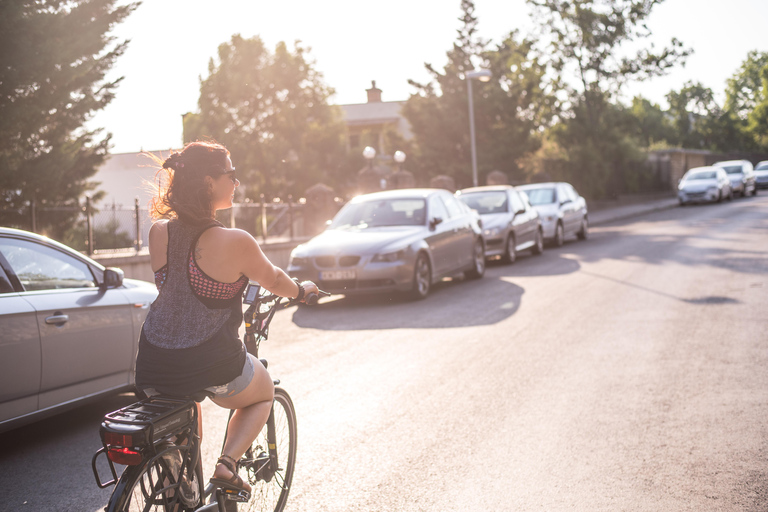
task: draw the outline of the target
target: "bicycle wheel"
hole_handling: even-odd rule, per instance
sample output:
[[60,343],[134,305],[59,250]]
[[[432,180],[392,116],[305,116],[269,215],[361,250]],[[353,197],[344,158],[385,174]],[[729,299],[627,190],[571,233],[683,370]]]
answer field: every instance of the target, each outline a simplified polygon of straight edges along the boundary
[[247,503],[239,504],[238,510],[249,512],[279,512],[284,509],[288,496],[295,466],[297,439],[296,415],[292,401],[286,391],[280,388],[275,388],[273,408],[275,445],[277,456],[277,466],[269,458],[269,449],[268,432],[270,421],[263,429],[241,461],[240,473],[243,478],[248,481],[252,488],[251,500]]
[[[200,502],[200,483],[202,479],[199,465],[195,470],[191,479],[187,478],[179,485],[182,454],[177,450],[170,450],[163,455],[136,466],[128,466],[117,484],[106,510],[110,512],[181,512],[194,510]],[[163,444],[156,447],[158,454],[170,448],[172,444]]]

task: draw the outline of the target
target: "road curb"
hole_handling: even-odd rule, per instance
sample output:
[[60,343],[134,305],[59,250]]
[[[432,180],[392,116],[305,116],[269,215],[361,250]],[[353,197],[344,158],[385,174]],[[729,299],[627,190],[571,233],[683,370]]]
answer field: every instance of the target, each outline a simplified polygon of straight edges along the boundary
[[[605,218],[594,220],[594,218],[590,218],[590,225],[597,226],[619,221],[625,220],[640,216],[649,213],[666,210],[678,207],[677,201],[668,203],[638,208],[632,211],[627,211],[622,213],[618,212],[612,216],[609,214]],[[599,217],[603,216],[597,213],[603,213],[609,210],[603,210],[595,213]]]

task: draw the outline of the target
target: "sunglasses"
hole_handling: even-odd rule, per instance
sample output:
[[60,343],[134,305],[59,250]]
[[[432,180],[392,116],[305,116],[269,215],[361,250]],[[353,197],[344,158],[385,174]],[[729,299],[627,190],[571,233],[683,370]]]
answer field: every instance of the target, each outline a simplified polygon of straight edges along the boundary
[[235,184],[236,184],[238,180],[237,181],[236,171],[234,167],[233,167],[231,171],[226,171],[221,173],[221,175],[227,175],[231,181]]

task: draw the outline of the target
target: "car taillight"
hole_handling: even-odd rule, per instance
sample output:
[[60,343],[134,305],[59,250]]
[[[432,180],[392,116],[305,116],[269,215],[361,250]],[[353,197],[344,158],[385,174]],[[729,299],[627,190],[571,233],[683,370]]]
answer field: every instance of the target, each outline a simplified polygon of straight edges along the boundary
[[139,465],[142,461],[142,455],[141,453],[130,448],[120,447],[110,447],[107,452],[108,458],[113,462],[124,465]]

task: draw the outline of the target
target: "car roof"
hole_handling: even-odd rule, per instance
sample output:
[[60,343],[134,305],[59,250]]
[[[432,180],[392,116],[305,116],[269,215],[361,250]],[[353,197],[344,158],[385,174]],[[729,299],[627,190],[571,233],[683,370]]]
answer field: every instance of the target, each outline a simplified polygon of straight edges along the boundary
[[687,171],[686,170],[686,174],[691,173],[696,173],[706,171],[716,171],[721,168],[720,167],[710,166],[701,166],[703,167],[698,167],[692,168]]
[[462,189],[457,192],[459,194],[465,194],[482,192],[493,191],[504,191],[516,188],[510,185],[489,185],[487,186],[483,186],[473,187]]
[[711,166],[728,166],[743,165],[748,160],[729,160],[727,161],[722,161],[716,162]]
[[564,182],[544,182],[540,183],[535,183],[523,185],[516,187],[523,190],[538,188],[552,188],[556,187],[559,183],[566,183]]
[[63,251],[67,252],[87,261],[88,263],[92,264],[98,268],[103,270],[104,266],[88,257],[76,250],[66,245],[47,237],[33,232],[12,228],[0,227],[0,236],[4,235],[30,239],[37,242],[55,247]]
[[433,188],[414,188],[412,189],[396,189],[359,195],[350,200],[350,203],[365,202],[365,201],[381,199],[420,198],[426,198],[437,193],[445,193],[450,194],[449,190]]

